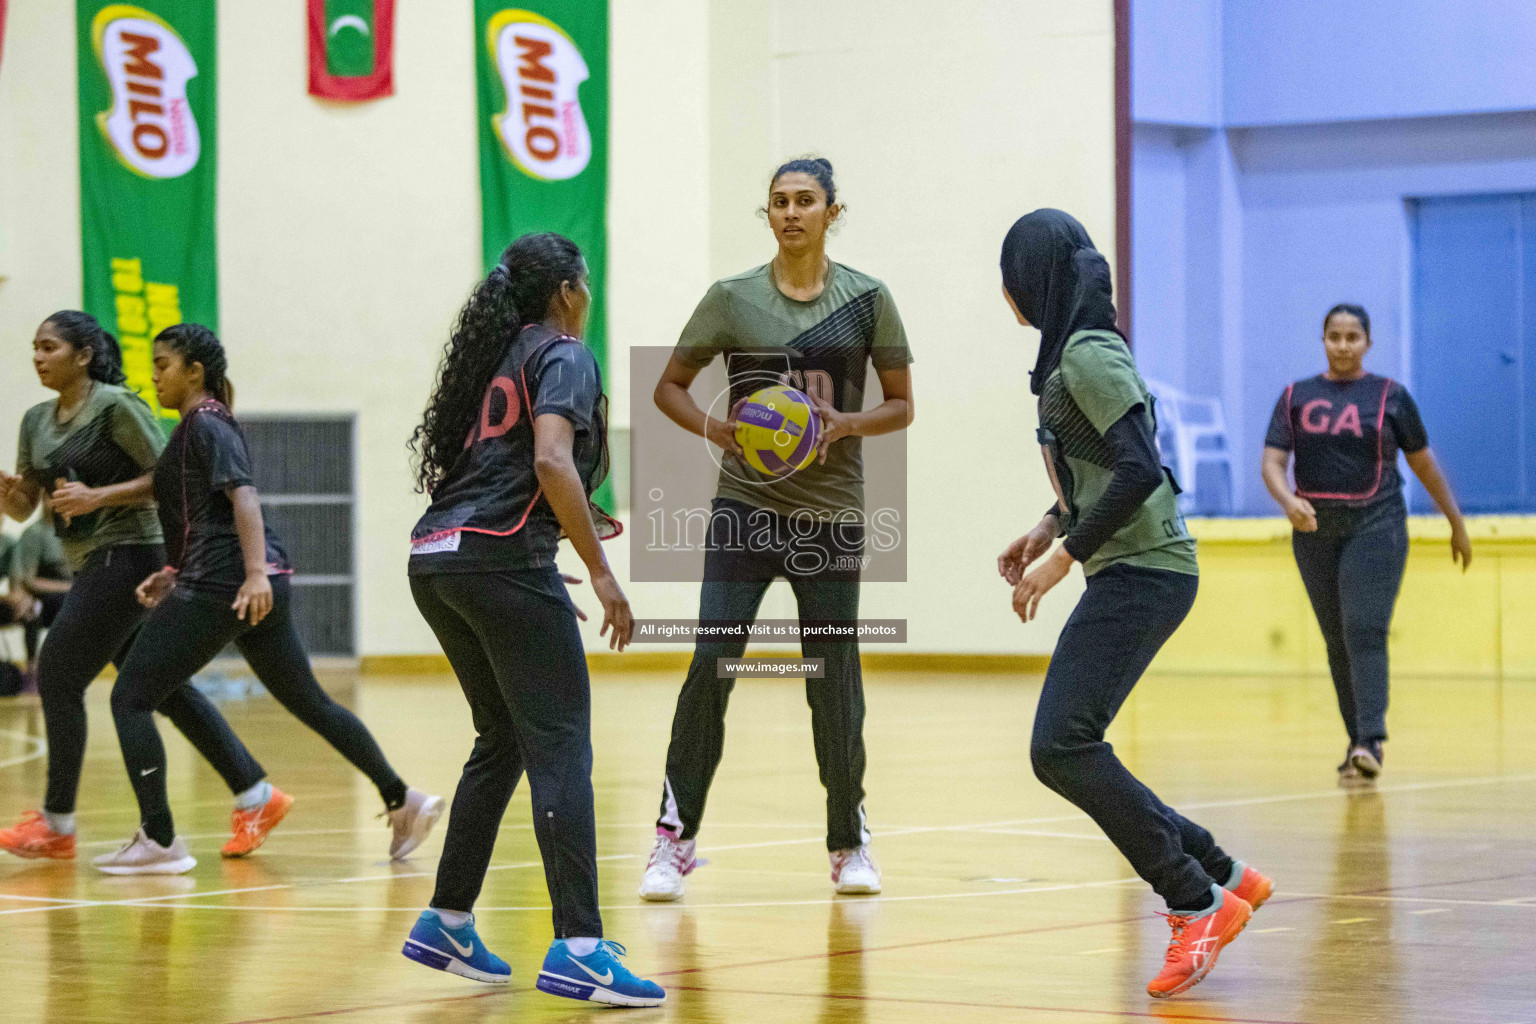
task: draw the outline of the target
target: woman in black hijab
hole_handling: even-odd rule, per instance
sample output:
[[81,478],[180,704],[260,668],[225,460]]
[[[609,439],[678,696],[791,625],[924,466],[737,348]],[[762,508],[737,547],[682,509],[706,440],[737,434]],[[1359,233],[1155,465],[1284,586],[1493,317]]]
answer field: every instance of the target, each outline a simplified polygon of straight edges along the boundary
[[[1161,465],[1155,447],[1154,405],[1115,321],[1109,267],[1077,220],[1058,210],[1038,210],[1016,221],[1004,240],[1001,263],[1005,297],[1021,325],[1038,327],[1042,338],[1030,388],[1039,398],[1039,437],[1058,500],[1038,525],[999,556],[999,572],[1014,588],[1013,607],[1025,623],[1034,618],[1041,597],[1082,562],[1088,588],[1059,637],[1040,696],[1031,743],[1032,766],[1041,781],[1088,814],[1167,904],[1173,933],[1162,972],[1147,986],[1152,997],[1172,996],[1200,982],[1273,888],[1269,879],[1224,853],[1207,831],[1166,806],[1127,770],[1104,739],[1106,729],[1157,652],[1187,616],[1199,583],[1195,547],[1177,510],[1177,487]],[[1025,569],[1044,555],[1042,563],[1026,576]],[[1067,539],[1047,556],[1056,538]]]

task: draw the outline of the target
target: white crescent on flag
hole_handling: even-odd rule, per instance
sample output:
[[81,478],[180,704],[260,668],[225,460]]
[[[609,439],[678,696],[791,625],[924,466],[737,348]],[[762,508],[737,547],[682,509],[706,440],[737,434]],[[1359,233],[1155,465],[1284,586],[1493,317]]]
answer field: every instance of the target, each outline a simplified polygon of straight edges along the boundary
[[354,28],[367,36],[370,32],[369,27],[365,20],[356,15],[343,15],[334,20],[329,27],[329,35],[334,36],[342,29],[348,27]]

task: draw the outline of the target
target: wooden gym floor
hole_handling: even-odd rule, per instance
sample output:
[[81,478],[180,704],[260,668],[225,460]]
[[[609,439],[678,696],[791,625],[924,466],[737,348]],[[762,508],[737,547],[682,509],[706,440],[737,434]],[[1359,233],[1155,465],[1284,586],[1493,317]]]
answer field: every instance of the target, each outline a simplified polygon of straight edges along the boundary
[[[1157,1018],[1209,1022],[1442,1022],[1508,1024],[1536,1019],[1536,682],[1400,680],[1395,690],[1387,774],[1376,792],[1343,793],[1333,780],[1343,741],[1326,681],[1154,677],[1144,682],[1110,735],[1125,761],[1166,799],[1213,829],[1222,844],[1275,877],[1279,891],[1202,985],[1172,1002],[1153,1004],[1142,988],[1159,966],[1167,934],[1156,900],[1089,822],[1032,779],[1026,746],[1039,680],[881,672],[868,679],[869,812],[886,885],[880,898],[833,898],[828,881],[819,790],[800,683],[750,681],[739,684],[699,853],[708,859],[679,905],[641,905],[634,893],[649,846],[676,679],[674,673],[612,675],[595,680],[596,784],[607,934],[628,945],[632,966],[669,987],[667,1007],[623,1013],[626,1020],[742,1022],[1020,1021],[1073,1024]],[[166,724],[174,809],[200,865],[188,877],[107,879],[85,859],[126,838],[137,822],[107,711],[107,683],[92,688],[92,735],[80,804],[81,859],[73,864],[0,859],[0,1017],[10,1022],[331,1022],[585,1021],[605,1012],[531,990],[551,927],[524,787],[513,800],[479,910],[481,934],[514,968],[509,992],[424,969],[399,956],[401,941],[430,894],[439,834],[407,865],[389,865],[376,794],[337,756],[264,697],[226,702],[232,723],[298,804],[267,845],[249,860],[221,862],[229,795]],[[331,675],[326,682],[368,722],[408,782],[449,795],[470,743],[468,716],[456,689],[440,679]],[[0,817],[38,804],[45,777],[36,699],[0,700]]]

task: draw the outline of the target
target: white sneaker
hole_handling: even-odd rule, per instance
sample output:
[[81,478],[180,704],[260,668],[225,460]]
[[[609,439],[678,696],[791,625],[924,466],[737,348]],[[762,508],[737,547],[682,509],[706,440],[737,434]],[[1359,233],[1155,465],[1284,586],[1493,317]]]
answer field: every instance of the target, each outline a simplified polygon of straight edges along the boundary
[[639,888],[640,898],[650,901],[667,902],[679,900],[684,894],[683,877],[692,872],[696,865],[694,840],[682,841],[663,829],[658,828],[655,843]]
[[170,847],[163,847],[147,836],[142,828],[117,851],[94,858],[93,863],[101,872],[116,875],[155,874],[165,875],[182,874],[194,868],[197,862],[190,854],[184,839],[176,837]]
[[393,833],[389,851],[391,860],[404,860],[423,842],[443,813],[445,803],[442,797],[429,795],[414,789],[408,789],[405,802],[401,807],[386,813]]
[[881,873],[873,858],[869,843],[849,850],[830,851],[829,856],[832,868],[831,877],[837,894],[876,894],[881,892]]

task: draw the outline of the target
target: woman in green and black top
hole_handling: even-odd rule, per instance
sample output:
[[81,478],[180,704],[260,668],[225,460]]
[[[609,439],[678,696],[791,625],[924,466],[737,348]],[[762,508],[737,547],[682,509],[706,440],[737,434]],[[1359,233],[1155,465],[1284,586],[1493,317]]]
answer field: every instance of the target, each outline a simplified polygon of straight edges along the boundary
[[[84,691],[109,661],[119,660],[146,612],[134,597],[138,584],[165,565],[165,548],[152,497],[152,472],[166,439],[149,407],[125,386],[118,343],[87,312],[61,311],[41,324],[33,342],[33,363],[41,383],[59,395],[28,410],[22,419],[16,474],[0,473],[0,507],[13,518],[24,521],[44,501],[75,579],[39,654],[38,680],[49,750],[48,788],[43,812],[28,812],[16,827],[0,830],[0,847],[21,857],[67,859],[75,856],[74,807],[84,757],[87,725]],[[264,775],[209,700],[184,681],[161,709],[238,793],[259,783]]]
[[[1019,323],[1039,328],[1042,339],[1030,387],[1039,398],[1040,438],[1058,501],[1036,527],[999,556],[999,573],[1014,586],[1013,607],[1025,623],[1033,619],[1041,597],[1082,562],[1088,588],[1059,636],[1040,695],[1031,744],[1032,767],[1041,781],[1087,813],[1168,905],[1173,934],[1164,968],[1147,989],[1155,998],[1173,995],[1198,983],[1272,889],[1270,881],[1219,849],[1209,832],[1165,805],[1124,767],[1104,738],[1106,729],[1153,658],[1189,613],[1199,584],[1195,545],[1177,511],[1177,490],[1156,453],[1154,405],[1115,322],[1108,265],[1077,220],[1057,210],[1038,210],[1017,221],[1004,240],[1001,263],[1005,295]],[[1023,572],[1064,533],[1067,539],[1027,576]]]
[[[850,623],[857,617],[863,533],[863,470],[860,438],[902,430],[912,421],[910,355],[904,330],[889,291],[880,281],[826,258],[825,235],[839,213],[831,163],[809,158],[780,166],[771,183],[766,212],[779,252],[767,265],[715,282],[694,312],[655,391],[656,403],[674,422],[722,448],[722,471],[708,529],[699,621],[744,625],[755,620],[761,600],[775,577],[786,577],[795,594],[801,621]],[[648,900],[676,900],[683,895],[682,877],[693,869],[695,843],[709,786],[722,754],[725,710],[735,679],[717,677],[717,659],[742,657],[744,639],[699,639],[675,712],[656,840],[639,892]],[[878,893],[881,878],[870,854],[863,807],[863,694],[857,643],[804,639],[802,655],[823,660],[824,678],[807,680],[816,755],[827,794],[828,850],[838,892]],[[733,421],[709,417],[687,392],[691,382],[718,354],[726,357],[733,406],[766,384],[787,383],[808,393],[823,422],[819,460],[783,478],[757,473],[742,459]],[[884,402],[863,412],[863,389],[870,362],[878,375]]]

